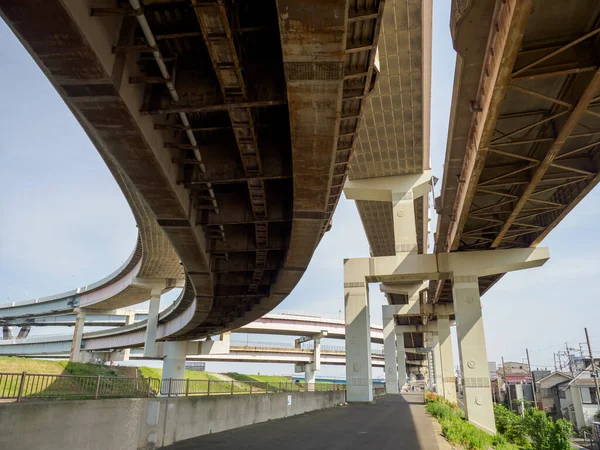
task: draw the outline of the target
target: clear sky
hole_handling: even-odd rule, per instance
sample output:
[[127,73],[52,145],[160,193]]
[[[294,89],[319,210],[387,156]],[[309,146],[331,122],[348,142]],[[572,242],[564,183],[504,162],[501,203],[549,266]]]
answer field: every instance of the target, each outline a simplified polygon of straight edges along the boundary
[[[0,20],[0,59],[3,63],[0,79],[0,230],[0,302],[21,300],[58,293],[94,282],[115,270],[129,255],[135,243],[136,229],[132,214],[117,185],[88,138],[45,77],[4,23]],[[489,361],[499,361],[503,355],[506,360],[521,361],[529,347],[533,366],[553,367],[553,352],[568,345],[577,348],[584,339],[583,328],[587,326],[600,355],[600,301],[596,298],[595,279],[600,276],[598,225],[600,218],[600,194],[596,189],[553,231],[543,244],[550,247],[551,260],[542,268],[508,274],[482,298]],[[354,203],[342,198],[333,219],[333,229],[324,237],[303,279],[278,309],[339,316],[343,306],[342,259],[349,257],[368,256],[368,246]],[[432,166],[436,176],[442,177],[455,58],[449,34],[449,1],[434,0],[434,19],[431,142]],[[291,365],[211,364],[208,370],[291,373]],[[371,287],[371,321],[381,323],[381,306],[384,300],[375,285]],[[326,368],[323,373],[343,375],[342,368]],[[275,338],[250,336],[250,340]],[[58,332],[47,328],[36,333]],[[172,293],[164,302],[170,301],[177,293]]]

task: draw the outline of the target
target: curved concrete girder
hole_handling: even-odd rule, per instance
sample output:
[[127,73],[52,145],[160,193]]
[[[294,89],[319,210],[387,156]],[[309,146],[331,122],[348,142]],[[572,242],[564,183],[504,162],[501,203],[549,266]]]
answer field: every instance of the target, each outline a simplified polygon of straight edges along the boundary
[[[178,168],[171,159],[169,152],[164,152],[164,134],[156,131],[152,118],[139,113],[138,109],[143,99],[143,86],[121,83],[129,75],[136,75],[136,64],[122,52],[113,52],[111,36],[117,36],[121,22],[119,18],[100,20],[89,16],[89,3],[70,0],[65,2],[52,1],[44,3],[43,7],[33,3],[22,2],[18,8],[3,7],[2,13],[77,117],[117,179],[130,184],[122,189],[131,193],[129,200],[135,197],[144,205],[150,222],[160,225],[159,231],[166,233],[186,269],[191,290],[186,289],[172,310],[176,319],[159,327],[159,335],[184,339],[234,328],[271,308],[283,299],[299,280],[335,208],[330,199],[321,205],[309,191],[302,193],[300,184],[295,189],[294,207],[299,213],[292,226],[292,237],[284,268],[280,273],[271,296],[265,295],[260,302],[260,308],[252,308],[250,314],[238,313],[242,316],[232,324],[201,327],[213,307],[212,277],[207,258],[205,237],[198,223],[197,210],[191,207],[186,188],[178,183]],[[323,8],[323,13],[302,17],[309,37],[314,32],[315,42],[322,42],[325,34],[335,35],[335,44],[327,49],[332,59],[344,61],[346,2],[338,2],[342,7],[342,14],[333,14],[331,9]],[[313,147],[295,153],[294,169],[297,183],[303,170],[309,172],[329,158],[328,172],[318,185],[311,183],[311,189],[329,190],[336,155],[333,147],[313,160]],[[35,30],[27,24],[44,21],[44,16],[54,17],[65,40],[57,43],[52,52],[45,51],[50,39],[44,39],[43,33],[53,33],[52,29]],[[340,108],[341,90],[332,111],[319,111],[315,123],[332,125],[331,121],[322,120],[325,113],[337,120]],[[77,46],[82,63],[88,71],[80,71],[81,67],[69,64],[69,48],[72,44]],[[343,84],[343,73],[336,80],[315,78],[327,90],[331,84]],[[323,16],[342,24],[341,30],[324,22]],[[332,144],[337,140],[336,128],[329,130]],[[323,129],[314,133],[316,144],[323,136]],[[313,82],[307,94],[316,94]],[[322,217],[313,216],[315,211],[321,211]],[[376,42],[378,35],[376,31],[372,36]],[[306,54],[312,62],[314,54]],[[298,40],[295,48],[302,50]]]

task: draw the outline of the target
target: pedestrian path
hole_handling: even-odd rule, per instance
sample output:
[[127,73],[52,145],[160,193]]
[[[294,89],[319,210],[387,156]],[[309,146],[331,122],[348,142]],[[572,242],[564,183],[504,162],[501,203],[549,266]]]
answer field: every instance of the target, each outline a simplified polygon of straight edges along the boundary
[[383,450],[447,450],[451,448],[439,434],[439,428],[425,411],[422,393],[411,393],[378,398],[374,405],[353,405],[328,409],[280,420],[271,421],[179,442],[166,448],[173,450],[189,450],[203,448],[214,450],[307,450],[312,449],[345,450],[372,449]]

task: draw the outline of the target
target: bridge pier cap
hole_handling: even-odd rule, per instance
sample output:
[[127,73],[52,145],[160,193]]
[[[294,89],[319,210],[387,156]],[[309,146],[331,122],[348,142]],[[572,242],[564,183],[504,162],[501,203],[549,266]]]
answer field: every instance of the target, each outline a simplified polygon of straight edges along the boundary
[[509,272],[542,266],[550,257],[549,251],[547,247],[519,249],[491,250],[434,254],[418,254],[403,252],[392,256],[344,259],[344,282],[391,283],[445,279],[451,279],[455,274],[475,276],[479,277]]
[[421,174],[392,176],[352,180],[347,179],[343,188],[346,198],[350,200],[357,200],[393,202],[393,193],[403,192],[401,193],[412,192],[414,198],[418,198],[428,194],[431,190],[432,176],[431,170],[426,170]]

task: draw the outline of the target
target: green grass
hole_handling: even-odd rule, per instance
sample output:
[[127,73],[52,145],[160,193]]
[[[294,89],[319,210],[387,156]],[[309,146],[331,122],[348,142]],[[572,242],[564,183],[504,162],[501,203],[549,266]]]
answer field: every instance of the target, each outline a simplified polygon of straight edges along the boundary
[[[242,382],[251,382],[257,389],[265,390],[268,388],[269,392],[296,392],[303,389],[304,383],[300,383],[300,386],[295,383],[288,377],[280,376],[258,375],[253,375],[241,374],[234,372],[230,372],[225,374],[234,380]],[[333,386],[333,382],[317,382],[315,385],[315,390],[329,390]]]
[[519,447],[508,442],[505,437],[501,435],[493,436],[478,428],[474,425],[466,421],[462,412],[457,406],[434,394],[426,393],[426,410],[440,422],[444,436],[452,444],[459,445],[468,450],[486,450],[489,448],[493,448],[497,450],[517,450]]
[[[26,358],[10,357],[0,357],[0,373],[20,373],[24,372],[34,375],[50,375],[37,377],[27,377],[22,392],[22,397],[37,396],[44,396],[50,398],[67,398],[91,396],[95,396],[98,381],[94,378],[99,376],[105,378],[101,382],[101,391],[107,396],[122,393],[132,394],[141,389],[140,384],[126,378],[126,373],[131,369],[117,366],[106,366],[94,364],[74,363],[67,361],[44,361]],[[14,396],[18,393],[21,376],[11,377],[3,376],[0,380],[0,391],[3,395]],[[72,375],[89,378],[74,379],[66,377],[55,377],[59,375]],[[73,392],[78,394],[73,396]]]
[[[110,392],[111,388],[116,392],[136,392],[140,389],[147,391],[147,385],[131,379],[135,373],[132,367],[118,366],[108,366],[85,363],[74,363],[67,361],[44,361],[26,358],[12,357],[0,357],[0,373],[19,373],[58,375],[74,375],[88,377],[107,377],[102,387]],[[253,393],[274,392],[296,392],[303,389],[303,383],[296,385],[288,376],[248,375],[232,372],[225,375],[234,380],[233,393],[250,393],[251,387]],[[26,389],[25,396],[36,394],[44,394],[56,398],[68,398],[62,393],[77,392],[81,395],[95,395],[96,380],[92,379],[45,378],[49,383],[33,383]],[[206,395],[210,380],[210,394],[224,394],[232,392],[232,382],[222,381],[217,375],[207,372],[186,370],[187,387],[190,393],[194,392],[198,395]],[[136,368],[139,376],[144,379],[162,380],[162,370],[143,366]],[[0,392],[18,391],[20,380],[19,375],[8,379],[0,377]],[[315,390],[330,390],[332,383],[320,382],[315,385]],[[151,392],[157,392],[161,382],[152,382]],[[112,378],[123,378],[123,380],[116,380]]]
[[20,373],[24,372],[33,373],[60,374],[64,372],[64,368],[60,363],[60,361],[43,361],[25,358],[13,357],[6,357],[0,356],[0,372],[9,373]]
[[[186,370],[183,378],[191,380],[189,383],[189,387],[190,391],[203,392],[207,392],[208,388],[208,382],[210,379],[210,392],[215,394],[222,393],[231,393],[231,383],[227,381],[223,381],[217,376],[211,373],[198,371]],[[139,367],[138,372],[142,377],[147,378],[162,379],[162,371],[163,370],[145,367]],[[239,393],[249,391],[249,387],[244,385],[240,387],[239,383],[235,383],[232,390]]]

